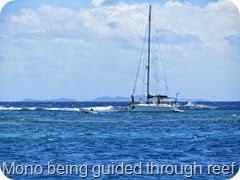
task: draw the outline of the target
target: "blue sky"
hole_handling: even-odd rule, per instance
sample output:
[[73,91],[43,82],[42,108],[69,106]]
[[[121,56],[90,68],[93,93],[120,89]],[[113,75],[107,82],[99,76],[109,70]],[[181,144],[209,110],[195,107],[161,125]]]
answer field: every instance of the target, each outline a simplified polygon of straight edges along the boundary
[[7,101],[20,100],[25,98],[50,99],[65,97],[80,100],[89,100],[99,96],[131,96],[137,69],[146,23],[149,1],[153,6],[153,11],[160,38],[160,46],[165,66],[170,95],[181,91],[180,97],[185,98],[218,100],[240,100],[240,87],[239,83],[240,71],[240,16],[236,7],[226,0],[212,1],[200,0],[178,1],[154,0],[150,1],[122,0],[117,1],[107,0],[78,1],[72,0],[64,1],[56,0],[16,0],[6,5],[0,15],[0,101]]

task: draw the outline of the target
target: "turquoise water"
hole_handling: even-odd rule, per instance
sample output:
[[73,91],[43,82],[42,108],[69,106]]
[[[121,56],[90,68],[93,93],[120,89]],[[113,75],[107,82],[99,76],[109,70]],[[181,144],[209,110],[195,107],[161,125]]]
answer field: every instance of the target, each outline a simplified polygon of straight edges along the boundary
[[[80,179],[84,177],[91,180],[95,177],[101,179],[186,179],[190,177],[194,179],[227,179],[236,174],[239,166],[240,148],[240,102],[210,102],[180,103],[181,109],[185,109],[185,113],[132,113],[128,111],[128,103],[98,103],[90,102],[54,103],[40,103],[0,102],[0,165],[2,170],[10,170],[11,166],[16,169],[7,176],[16,179]],[[79,112],[78,107],[92,107],[101,113],[95,114],[86,114]],[[74,164],[76,168],[70,173],[68,168]],[[32,165],[33,172],[23,166]],[[194,165],[198,165],[194,175]],[[215,165],[215,172],[210,165]],[[220,172],[218,168],[226,170]],[[56,172],[58,165],[60,170]]]

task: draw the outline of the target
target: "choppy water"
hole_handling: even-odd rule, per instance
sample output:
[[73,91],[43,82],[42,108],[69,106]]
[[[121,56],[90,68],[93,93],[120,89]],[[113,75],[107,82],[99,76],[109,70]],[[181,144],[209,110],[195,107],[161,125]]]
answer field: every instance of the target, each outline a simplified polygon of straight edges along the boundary
[[[30,171],[25,175],[17,175],[21,170],[20,166],[16,171],[14,176],[13,171],[8,177],[15,179],[79,179],[85,175],[89,179],[99,175],[99,179],[187,179],[187,175],[193,171],[188,167],[182,175],[175,172],[171,173],[171,166],[177,165],[177,167],[197,164],[202,167],[202,173],[198,170],[195,175],[192,175],[192,179],[227,179],[233,176],[232,172],[236,174],[239,166],[240,158],[240,102],[211,102],[181,103],[181,109],[185,109],[185,113],[132,113],[128,111],[128,103],[96,103],[90,102],[52,103],[46,103],[0,102],[0,166],[4,170],[4,162],[8,167],[14,162],[18,165],[24,165],[41,166],[43,171],[40,175],[31,175]],[[222,173],[214,174],[210,168],[210,174],[208,174],[208,165],[217,165],[221,168],[226,164],[225,168],[229,167],[231,172],[227,174]],[[153,163],[159,167],[163,167],[162,174],[158,174],[156,167],[152,172],[153,175],[148,174],[146,163]],[[84,114],[79,111],[78,107],[91,107],[101,113],[96,114]],[[53,172],[53,168],[49,170],[49,165],[53,165],[55,168],[59,165],[64,165],[65,170],[60,171],[51,176],[47,174]],[[74,169],[72,174],[67,173],[67,165],[76,165],[83,168],[77,173]],[[107,173],[107,164],[111,170],[110,175],[98,174],[99,166],[95,165],[104,165],[104,172]],[[126,167],[128,164],[130,169],[136,167],[135,172],[129,170],[129,175],[125,172],[121,176],[121,167]],[[166,171],[162,165],[169,165]],[[237,166],[231,166],[235,161]],[[118,164],[120,167],[115,171]],[[63,173],[61,176],[59,172]]]

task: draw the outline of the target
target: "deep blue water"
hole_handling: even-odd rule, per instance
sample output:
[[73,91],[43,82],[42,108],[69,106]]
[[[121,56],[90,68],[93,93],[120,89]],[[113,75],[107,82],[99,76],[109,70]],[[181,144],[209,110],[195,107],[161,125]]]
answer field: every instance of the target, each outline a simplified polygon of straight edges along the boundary
[[[8,177],[15,179],[81,179],[81,176],[87,176],[87,179],[93,179],[93,175],[98,176],[99,165],[103,165],[106,173],[108,164],[116,175],[101,175],[98,179],[187,179],[187,175],[193,171],[188,166],[196,164],[202,167],[202,174],[198,168],[196,174],[192,175],[192,179],[227,179],[233,176],[232,173],[236,174],[239,167],[240,158],[240,102],[209,102],[181,103],[181,109],[185,109],[185,113],[132,113],[127,110],[129,103],[119,103],[73,102],[66,103],[38,102],[34,103],[14,102],[0,102],[0,165],[3,170],[4,162],[10,170],[10,165],[14,162],[19,166],[14,175],[12,171]],[[31,175],[30,171],[24,171],[29,175],[15,175],[21,172],[21,165],[32,165],[32,167],[41,166],[43,171],[41,175]],[[119,175],[114,171],[119,164],[118,171],[121,174],[121,166],[132,168],[136,167],[136,171],[129,175]],[[153,163],[163,168],[162,174],[157,174],[157,167],[152,171],[153,175],[147,174],[147,163]],[[99,111],[99,114],[86,114],[79,112],[78,107],[92,107]],[[53,168],[48,170],[49,165],[56,167],[59,165],[64,165],[63,176],[58,173],[51,175],[46,174],[53,172]],[[218,171],[214,174],[211,167],[208,174],[208,165],[218,165],[219,168],[229,168],[229,174]],[[81,172],[73,171],[72,175],[66,173],[67,165],[77,165],[78,168],[82,167]],[[181,167],[186,168],[182,175],[175,171],[171,173],[175,164],[179,173]],[[230,166],[235,162],[236,166]]]

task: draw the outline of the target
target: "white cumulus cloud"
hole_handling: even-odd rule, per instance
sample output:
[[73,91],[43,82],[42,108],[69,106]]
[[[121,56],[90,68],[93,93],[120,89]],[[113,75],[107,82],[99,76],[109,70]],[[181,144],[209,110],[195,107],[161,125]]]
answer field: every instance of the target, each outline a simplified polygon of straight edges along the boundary
[[[16,89],[13,83],[6,82],[23,81],[27,84],[42,84],[43,88],[46,78],[48,86],[53,84],[63,90],[59,92],[59,96],[64,97],[64,92],[68,90],[63,81],[68,83],[68,87],[74,87],[75,91],[71,90],[73,97],[84,100],[83,94],[87,94],[95,96],[104,95],[129,95],[134,81],[136,70],[146,26],[148,13],[148,3],[124,3],[119,1],[115,2],[104,0],[91,0],[92,6],[79,9],[74,9],[55,5],[44,4],[36,8],[24,8],[18,13],[12,14],[6,22],[1,24],[4,27],[0,29],[0,64],[0,76],[4,77],[7,89]],[[173,92],[181,91],[184,97],[219,98],[231,95],[230,99],[239,98],[239,89],[236,85],[237,78],[240,74],[238,70],[240,59],[239,39],[240,35],[240,16],[235,6],[226,0],[209,3],[203,7],[196,6],[186,2],[176,1],[168,1],[164,4],[153,3],[153,16],[158,33],[163,56],[166,61],[166,71],[170,86]],[[84,88],[77,84],[85,84]],[[99,91],[95,91],[97,84]],[[82,89],[86,92],[79,93]],[[42,88],[42,92],[48,93]],[[224,89],[221,93],[218,89]]]

